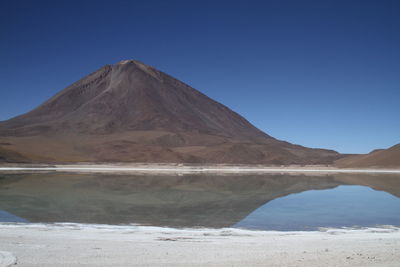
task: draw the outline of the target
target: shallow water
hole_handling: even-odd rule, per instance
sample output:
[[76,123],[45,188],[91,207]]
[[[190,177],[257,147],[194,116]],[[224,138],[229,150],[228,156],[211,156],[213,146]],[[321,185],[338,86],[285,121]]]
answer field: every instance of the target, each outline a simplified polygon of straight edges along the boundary
[[299,193],[276,199],[258,208],[241,221],[234,226],[238,227],[256,229],[297,230],[313,230],[322,227],[353,227],[383,225],[400,225],[400,199],[388,193],[374,190],[368,187],[362,186],[357,186],[343,185],[333,189],[319,190],[312,190]]
[[66,222],[108,224],[133,224],[178,227],[237,227],[251,229],[276,230],[313,230],[323,227],[365,227],[381,225],[389,225],[400,226],[400,175],[390,174],[379,174],[291,175],[276,174],[266,175],[208,175],[201,174],[179,175],[121,175],[99,174],[45,173],[24,173],[0,174],[0,222]]

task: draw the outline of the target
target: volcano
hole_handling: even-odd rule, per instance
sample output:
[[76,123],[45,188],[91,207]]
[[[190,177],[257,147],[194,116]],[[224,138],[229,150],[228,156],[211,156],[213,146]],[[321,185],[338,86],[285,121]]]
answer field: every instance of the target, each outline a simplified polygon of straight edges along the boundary
[[35,109],[27,113],[0,123],[0,161],[11,162],[63,163],[82,162],[140,162],[163,163],[215,163],[284,165],[293,164],[330,164],[342,156],[333,150],[313,149],[278,140],[259,130],[240,115],[184,83],[154,68],[136,60],[125,60],[113,65],[107,65],[69,86]]

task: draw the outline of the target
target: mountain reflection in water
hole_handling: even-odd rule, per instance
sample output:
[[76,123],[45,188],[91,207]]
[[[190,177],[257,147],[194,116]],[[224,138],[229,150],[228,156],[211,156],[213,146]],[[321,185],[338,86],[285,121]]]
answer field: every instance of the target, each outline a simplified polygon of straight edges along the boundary
[[[247,227],[241,221],[258,208],[275,199],[293,194],[311,190],[331,189],[341,185],[359,185],[386,192],[394,196],[400,201],[400,175],[337,174],[333,175],[286,175],[282,174],[260,175],[213,175],[209,174],[171,175],[128,175],[53,173],[35,173],[27,174],[15,173],[13,174],[0,174],[0,209],[31,222],[66,222],[112,224],[135,224],[176,227],[228,227],[236,225]],[[399,213],[399,209],[392,212]]]

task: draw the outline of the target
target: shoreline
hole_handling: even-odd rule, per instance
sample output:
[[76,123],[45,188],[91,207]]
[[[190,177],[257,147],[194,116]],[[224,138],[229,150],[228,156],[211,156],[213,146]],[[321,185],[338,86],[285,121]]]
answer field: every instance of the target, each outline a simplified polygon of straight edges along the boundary
[[377,173],[400,174],[400,169],[349,169],[320,166],[307,166],[301,167],[297,166],[277,167],[256,166],[244,165],[202,165],[196,166],[172,164],[133,164],[129,165],[125,164],[88,164],[60,165],[56,164],[54,165],[40,165],[28,166],[24,165],[20,166],[10,166],[0,165],[0,172],[5,171],[44,171],[77,172],[102,172],[145,173],[228,173],[226,174],[233,173]]
[[12,266],[10,265],[1,265],[1,259],[16,263],[20,266],[78,266],[82,265],[99,266],[262,266],[397,266],[400,261],[400,229],[396,227],[356,229],[327,229],[323,231],[312,231],[308,232],[294,231],[283,232],[279,231],[257,231],[232,228],[214,229],[180,229],[144,226],[89,225],[68,223],[60,224],[44,224],[0,223],[0,266]]

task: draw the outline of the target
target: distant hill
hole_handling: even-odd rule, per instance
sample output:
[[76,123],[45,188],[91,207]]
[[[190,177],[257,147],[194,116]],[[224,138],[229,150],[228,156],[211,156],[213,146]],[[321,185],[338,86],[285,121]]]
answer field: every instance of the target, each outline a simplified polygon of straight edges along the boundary
[[[0,123],[0,143],[7,143],[6,152],[0,149],[0,157],[11,162],[17,161],[15,156],[10,156],[10,150],[24,158],[32,162],[134,162],[217,163],[270,164],[330,164],[343,156],[332,150],[308,148],[278,140],[259,130],[240,115],[189,86],[154,68],[135,60],[125,60],[113,65],[107,65],[71,85],[32,111],[22,115]],[[0,144],[0,148],[6,148]]]
[[392,168],[400,168],[400,144],[391,147],[387,149],[379,149],[375,150],[368,154],[362,155],[354,155],[337,160],[336,163],[337,166],[347,168],[360,167],[364,168],[365,167]]

